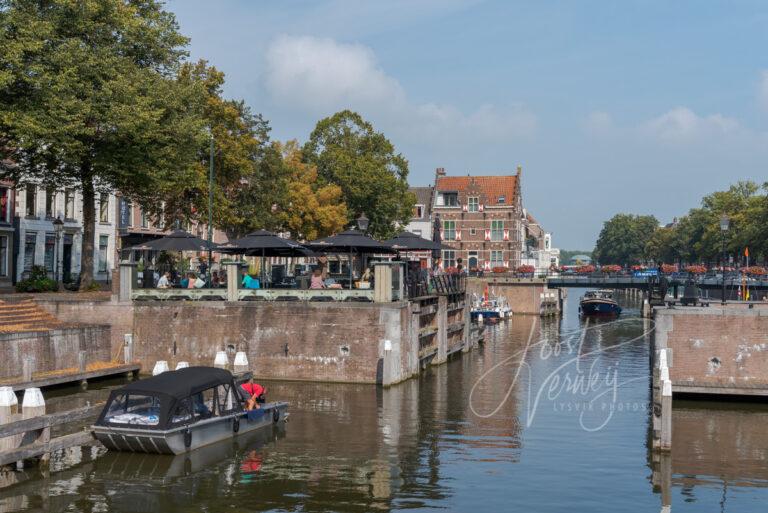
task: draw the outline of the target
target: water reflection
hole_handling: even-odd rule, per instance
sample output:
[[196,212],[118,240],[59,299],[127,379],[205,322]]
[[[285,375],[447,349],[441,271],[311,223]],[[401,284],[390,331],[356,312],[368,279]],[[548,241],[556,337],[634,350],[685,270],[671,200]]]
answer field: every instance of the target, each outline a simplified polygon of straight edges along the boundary
[[[677,511],[759,511],[766,499],[765,436],[761,430],[768,419],[768,409],[751,406],[711,409],[709,404],[675,402],[673,452],[667,460],[655,456],[647,446],[649,386],[647,322],[632,318],[633,305],[625,305],[624,323],[593,323],[581,337],[586,322],[575,314],[579,293],[571,293],[563,319],[520,317],[488,327],[484,346],[445,365],[429,368],[422,376],[385,390],[371,386],[268,382],[271,397],[290,401],[291,418],[284,429],[255,434],[180,457],[104,453],[94,449],[74,452],[56,461],[57,471],[45,477],[31,471],[0,492],[0,511],[142,511],[149,512],[204,511],[378,511],[438,508],[453,511],[625,511],[658,510],[663,501]],[[615,371],[617,387],[605,396],[545,392],[532,417],[532,397],[557,375],[563,384],[566,369],[572,379],[578,376],[573,364],[562,366],[577,355],[583,376],[593,372],[603,376]],[[105,393],[96,391],[65,400],[76,402]],[[487,375],[470,399],[470,391],[482,375]],[[589,412],[581,408],[591,401],[597,406]],[[583,428],[605,423],[598,431]],[[526,350],[530,338],[536,345]]]

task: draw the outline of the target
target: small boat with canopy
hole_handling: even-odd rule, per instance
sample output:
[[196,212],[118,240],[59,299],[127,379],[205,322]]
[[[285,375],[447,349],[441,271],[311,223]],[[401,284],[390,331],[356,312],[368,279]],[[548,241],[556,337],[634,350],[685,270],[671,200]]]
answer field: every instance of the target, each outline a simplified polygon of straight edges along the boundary
[[166,454],[180,454],[264,427],[286,420],[288,403],[282,402],[266,403],[251,411],[246,410],[247,394],[236,382],[232,374],[227,370],[209,367],[188,367],[140,380],[113,391],[99,417],[91,429],[96,439],[110,450]]

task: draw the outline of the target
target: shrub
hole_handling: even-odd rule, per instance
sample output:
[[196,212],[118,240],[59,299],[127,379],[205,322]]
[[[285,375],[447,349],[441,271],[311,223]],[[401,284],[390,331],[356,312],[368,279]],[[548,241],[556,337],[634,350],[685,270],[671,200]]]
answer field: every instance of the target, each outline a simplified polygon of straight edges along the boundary
[[30,277],[24,280],[20,280],[15,287],[16,291],[24,293],[28,292],[32,293],[54,291],[58,291],[58,284],[55,280],[48,278],[46,269],[42,266],[33,266],[30,272]]

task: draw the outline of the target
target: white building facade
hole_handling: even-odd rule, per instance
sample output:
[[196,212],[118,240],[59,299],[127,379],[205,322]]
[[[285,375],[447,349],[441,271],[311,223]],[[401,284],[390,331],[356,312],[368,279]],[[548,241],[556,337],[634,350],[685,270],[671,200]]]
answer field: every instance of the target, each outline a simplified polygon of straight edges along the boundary
[[[15,270],[15,281],[27,278],[33,266],[43,266],[51,278],[64,282],[75,281],[80,272],[83,230],[83,212],[82,195],[76,189],[54,190],[30,185],[16,189],[16,210],[18,241]],[[94,280],[104,282],[109,281],[115,264],[116,210],[116,199],[114,194],[97,194],[94,245]],[[62,234],[57,235],[53,221],[58,218],[64,222]]]

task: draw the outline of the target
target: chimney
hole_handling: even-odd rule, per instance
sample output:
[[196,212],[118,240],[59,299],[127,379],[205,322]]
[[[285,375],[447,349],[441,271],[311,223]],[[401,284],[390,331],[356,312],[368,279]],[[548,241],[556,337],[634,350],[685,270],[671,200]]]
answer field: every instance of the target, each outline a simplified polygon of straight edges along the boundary
[[522,166],[519,166],[518,164],[517,169],[517,175],[520,176],[521,176],[522,170]]
[[445,168],[441,167],[437,167],[439,168],[436,168],[436,176],[444,176],[446,175]]

